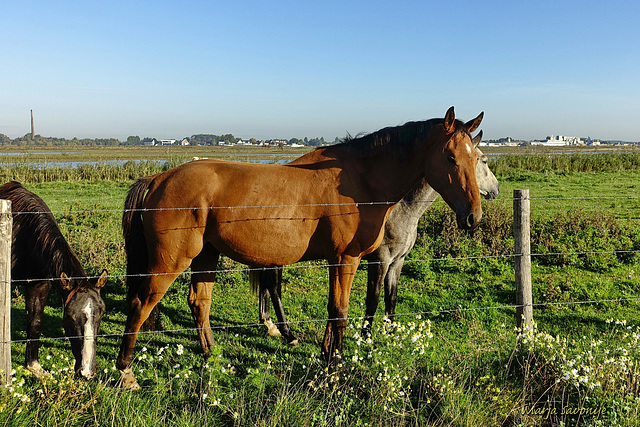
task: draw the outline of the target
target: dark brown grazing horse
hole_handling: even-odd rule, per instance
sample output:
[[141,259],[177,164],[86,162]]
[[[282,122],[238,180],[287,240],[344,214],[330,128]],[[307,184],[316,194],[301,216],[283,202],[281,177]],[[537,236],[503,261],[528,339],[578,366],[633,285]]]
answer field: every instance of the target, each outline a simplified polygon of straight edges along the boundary
[[123,226],[127,256],[128,313],[125,331],[116,365],[122,372],[122,386],[130,388],[139,387],[130,367],[139,328],[176,278],[190,266],[192,270],[189,302],[205,356],[209,355],[213,339],[209,321],[211,293],[220,252],[243,264],[266,267],[286,265],[309,259],[326,259],[330,265],[328,321],[321,351],[326,360],[331,361],[335,351],[341,351],[352,280],[361,258],[376,249],[382,239],[384,223],[391,209],[422,180],[426,179],[456,213],[458,225],[464,228],[476,227],[482,216],[480,196],[475,174],[478,156],[471,143],[470,133],[477,129],[482,119],[482,114],[467,123],[456,120],[452,106],[443,119],[433,119],[384,129],[346,143],[317,149],[286,165],[264,165],[212,160],[198,160],[150,177],[140,179],[132,187],[126,199]]
[[75,362],[75,372],[88,380],[95,375],[96,365],[96,341],[102,317],[105,311],[105,305],[100,295],[100,289],[106,284],[107,276],[106,270],[96,279],[90,279],[73,251],[63,236],[49,208],[41,198],[29,191],[18,182],[12,181],[0,187],[0,199],[11,200],[13,223],[12,227],[11,270],[12,281],[16,281],[24,287],[27,322],[27,339],[25,357],[25,366],[37,376],[47,375],[38,361],[39,339],[41,334],[44,308],[53,283],[58,290],[63,302],[63,322],[66,334],[70,340]]

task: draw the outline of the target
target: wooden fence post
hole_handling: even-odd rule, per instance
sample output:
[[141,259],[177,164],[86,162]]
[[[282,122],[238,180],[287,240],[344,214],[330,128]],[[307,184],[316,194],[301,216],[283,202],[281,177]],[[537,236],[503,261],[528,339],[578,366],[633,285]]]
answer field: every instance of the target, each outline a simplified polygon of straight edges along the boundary
[[516,189],[513,196],[514,202],[515,273],[516,289],[516,323],[519,328],[525,325],[533,326],[533,307],[531,281],[531,261],[530,238],[530,202],[528,189]]
[[0,329],[2,336],[0,344],[0,369],[2,369],[2,375],[0,377],[4,377],[3,383],[8,385],[11,380],[11,327],[10,323],[11,317],[11,255],[12,223],[11,202],[8,200],[0,200],[0,308]]

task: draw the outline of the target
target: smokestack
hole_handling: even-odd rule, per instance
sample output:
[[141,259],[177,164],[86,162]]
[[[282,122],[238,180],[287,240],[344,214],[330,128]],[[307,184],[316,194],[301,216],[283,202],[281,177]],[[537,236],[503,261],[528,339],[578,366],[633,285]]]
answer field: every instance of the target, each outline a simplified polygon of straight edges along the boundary
[[34,123],[33,114],[33,110],[31,110],[31,139],[33,142],[35,134],[34,131]]

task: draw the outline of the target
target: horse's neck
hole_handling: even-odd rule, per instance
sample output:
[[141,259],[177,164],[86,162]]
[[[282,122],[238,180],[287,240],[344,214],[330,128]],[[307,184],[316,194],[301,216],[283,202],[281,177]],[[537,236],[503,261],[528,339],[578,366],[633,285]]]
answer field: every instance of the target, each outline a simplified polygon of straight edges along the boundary
[[423,179],[419,184],[412,189],[403,199],[403,201],[408,202],[414,202],[418,201],[421,202],[425,201],[432,202],[440,195]]
[[388,154],[361,160],[361,164],[360,169],[362,172],[361,176],[363,188],[372,195],[372,200],[381,200],[395,203],[399,202],[407,195],[421,185],[424,179],[425,157],[424,153],[417,153],[410,162],[402,162]]
[[413,189],[404,197],[395,210],[399,210],[403,212],[403,216],[419,219],[435,200],[439,195],[435,190],[424,181],[421,181],[420,184]]
[[[52,278],[59,279],[64,272],[70,278],[86,277],[86,273],[76,255],[67,243],[64,241],[59,243],[51,255],[52,261],[49,265],[49,273]],[[56,286],[60,287],[60,281],[55,279]]]
[[[333,150],[341,150],[335,146],[317,149],[289,163],[290,167],[297,167],[323,169],[340,168],[341,185],[346,185],[342,188],[343,194],[353,196],[361,201],[381,201],[397,203],[410,192],[421,186],[423,179],[428,147],[421,147],[411,158],[410,162],[402,162],[391,154],[386,153],[360,158],[352,156],[348,154],[343,157]],[[359,188],[346,189],[347,182]],[[351,194],[347,194],[350,190]]]

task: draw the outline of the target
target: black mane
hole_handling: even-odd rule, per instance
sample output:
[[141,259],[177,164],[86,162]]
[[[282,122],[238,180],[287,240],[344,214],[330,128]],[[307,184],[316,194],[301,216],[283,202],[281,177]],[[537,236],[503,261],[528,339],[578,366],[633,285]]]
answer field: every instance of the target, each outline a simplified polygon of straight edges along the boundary
[[54,217],[43,200],[39,197],[25,188],[18,182],[12,181],[0,187],[0,199],[9,199],[12,203],[13,222],[12,245],[12,278],[17,279],[34,279],[59,278],[62,272],[71,277],[85,277],[86,273],[77,257],[62,234]]
[[[394,127],[387,127],[366,135],[353,137],[348,135],[340,143],[328,148],[331,149],[343,150],[350,155],[358,158],[362,158],[382,154],[389,154],[394,156],[403,161],[410,157],[414,149],[413,144],[416,140],[416,137],[425,133],[432,129],[435,125],[443,123],[444,119],[432,119],[424,121],[408,122],[403,125]],[[464,124],[460,121],[456,120],[456,127],[459,131],[465,129]]]

